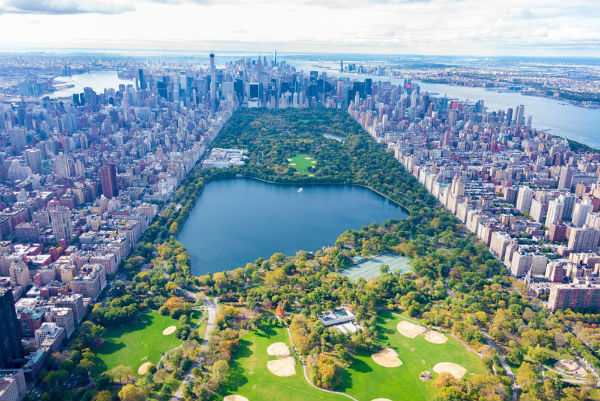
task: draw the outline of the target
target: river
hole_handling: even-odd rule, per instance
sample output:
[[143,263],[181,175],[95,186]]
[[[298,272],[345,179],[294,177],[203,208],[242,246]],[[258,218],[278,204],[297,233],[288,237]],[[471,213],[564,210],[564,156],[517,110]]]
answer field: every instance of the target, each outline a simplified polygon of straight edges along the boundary
[[118,90],[119,84],[129,85],[130,84],[134,85],[134,81],[119,78],[116,71],[106,70],[99,70],[81,74],[74,74],[71,76],[60,76],[55,78],[55,87],[66,83],[66,87],[63,88],[44,96],[48,96],[53,99],[69,97],[76,93],[82,93],[85,87],[91,87],[96,93],[102,93],[105,88],[112,88]]

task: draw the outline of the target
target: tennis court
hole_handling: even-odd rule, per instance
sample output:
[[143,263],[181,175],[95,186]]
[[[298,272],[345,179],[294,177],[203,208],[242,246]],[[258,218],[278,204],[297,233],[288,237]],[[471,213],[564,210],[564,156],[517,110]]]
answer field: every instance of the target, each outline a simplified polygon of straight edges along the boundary
[[394,272],[398,271],[403,272],[410,270],[410,259],[402,256],[391,254],[382,254],[373,257],[360,260],[362,258],[356,258],[360,261],[351,267],[343,270],[342,274],[348,277],[350,280],[355,281],[362,277],[368,281],[381,275],[380,267],[383,265],[389,265],[390,271]]

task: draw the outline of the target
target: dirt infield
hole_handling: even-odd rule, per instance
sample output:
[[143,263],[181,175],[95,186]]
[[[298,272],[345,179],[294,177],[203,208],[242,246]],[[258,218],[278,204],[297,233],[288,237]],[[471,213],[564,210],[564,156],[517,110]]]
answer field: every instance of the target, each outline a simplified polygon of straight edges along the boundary
[[398,358],[398,354],[392,348],[386,348],[381,351],[377,353],[371,355],[373,361],[379,365],[384,367],[391,368],[398,367],[402,365],[402,361]]
[[249,401],[247,398],[240,395],[229,395],[224,397],[223,401]]
[[176,330],[176,326],[169,326],[163,330],[162,334],[166,336],[167,335],[169,335],[175,332]]
[[555,363],[554,367],[565,371],[573,371],[578,369],[579,367],[579,363],[573,360],[569,359],[561,359]]
[[282,342],[278,342],[271,344],[267,349],[267,353],[272,356],[285,357],[290,356],[290,350],[286,344]]
[[397,330],[406,337],[410,338],[414,338],[419,335],[424,333],[427,330],[423,327],[404,320],[399,322],[397,326]]
[[148,371],[151,366],[153,366],[153,364],[149,362],[145,362],[139,367],[137,373],[140,375],[144,375],[149,372]]
[[437,364],[433,367],[433,371],[439,374],[446,372],[452,374],[456,379],[460,379],[468,372],[465,368],[460,365],[454,363],[446,362],[442,362]]
[[433,330],[428,330],[425,334],[425,340],[431,343],[438,344],[442,344],[447,342],[448,341],[447,337],[443,334]]
[[555,363],[554,368],[555,368],[569,374],[577,376],[582,376],[582,377],[587,375],[587,371],[582,367],[580,365],[577,361],[570,359],[561,359]]
[[294,358],[290,356],[286,357],[280,358],[276,360],[272,360],[267,362],[267,367],[269,371],[273,374],[277,376],[284,377],[291,376],[296,374],[295,367],[296,362]]

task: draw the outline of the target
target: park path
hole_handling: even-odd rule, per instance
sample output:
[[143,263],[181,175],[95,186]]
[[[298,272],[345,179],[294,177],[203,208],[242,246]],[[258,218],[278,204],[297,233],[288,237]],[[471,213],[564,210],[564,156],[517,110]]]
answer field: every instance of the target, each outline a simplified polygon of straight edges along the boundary
[[202,345],[202,352],[194,362],[192,367],[184,379],[171,399],[171,401],[179,401],[183,400],[183,390],[188,383],[195,379],[194,378],[190,371],[196,367],[200,368],[201,367],[205,357],[205,352],[207,351],[211,333],[213,331],[215,324],[217,312],[219,308],[217,301],[209,298],[206,296],[191,292],[186,290],[186,294],[197,299],[203,298],[202,299],[206,309],[207,323]]
[[350,399],[354,401],[358,401],[357,399],[345,393],[324,389],[313,384],[310,380],[307,373],[306,364],[304,359],[295,345],[292,338],[291,333],[287,324],[283,320],[278,318],[284,325],[288,334],[289,340],[292,347],[294,351],[297,355],[301,362],[302,367],[305,380],[309,385],[317,390],[324,392],[338,395],[343,396]]
[[[184,343],[182,341],[182,343],[175,347],[165,352],[161,357],[158,362],[156,366],[158,367],[166,356],[175,350],[181,347]],[[206,317],[207,313],[207,308],[203,306],[203,314],[199,321],[198,322],[193,328],[193,329],[197,329],[202,323]]]

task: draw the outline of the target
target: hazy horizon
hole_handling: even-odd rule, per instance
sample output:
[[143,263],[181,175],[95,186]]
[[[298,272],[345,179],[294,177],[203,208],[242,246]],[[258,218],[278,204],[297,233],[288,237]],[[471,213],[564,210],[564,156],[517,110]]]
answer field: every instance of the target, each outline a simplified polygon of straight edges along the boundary
[[501,2],[484,2],[472,0],[300,0],[291,2],[266,0],[0,0],[0,50],[17,51],[25,49],[115,49],[119,51],[147,51],[175,49],[180,52],[206,50],[261,52],[276,49],[281,52],[308,53],[330,53],[472,56],[598,57],[600,46],[600,8],[594,0],[573,0],[566,3],[559,0],[508,0]]

